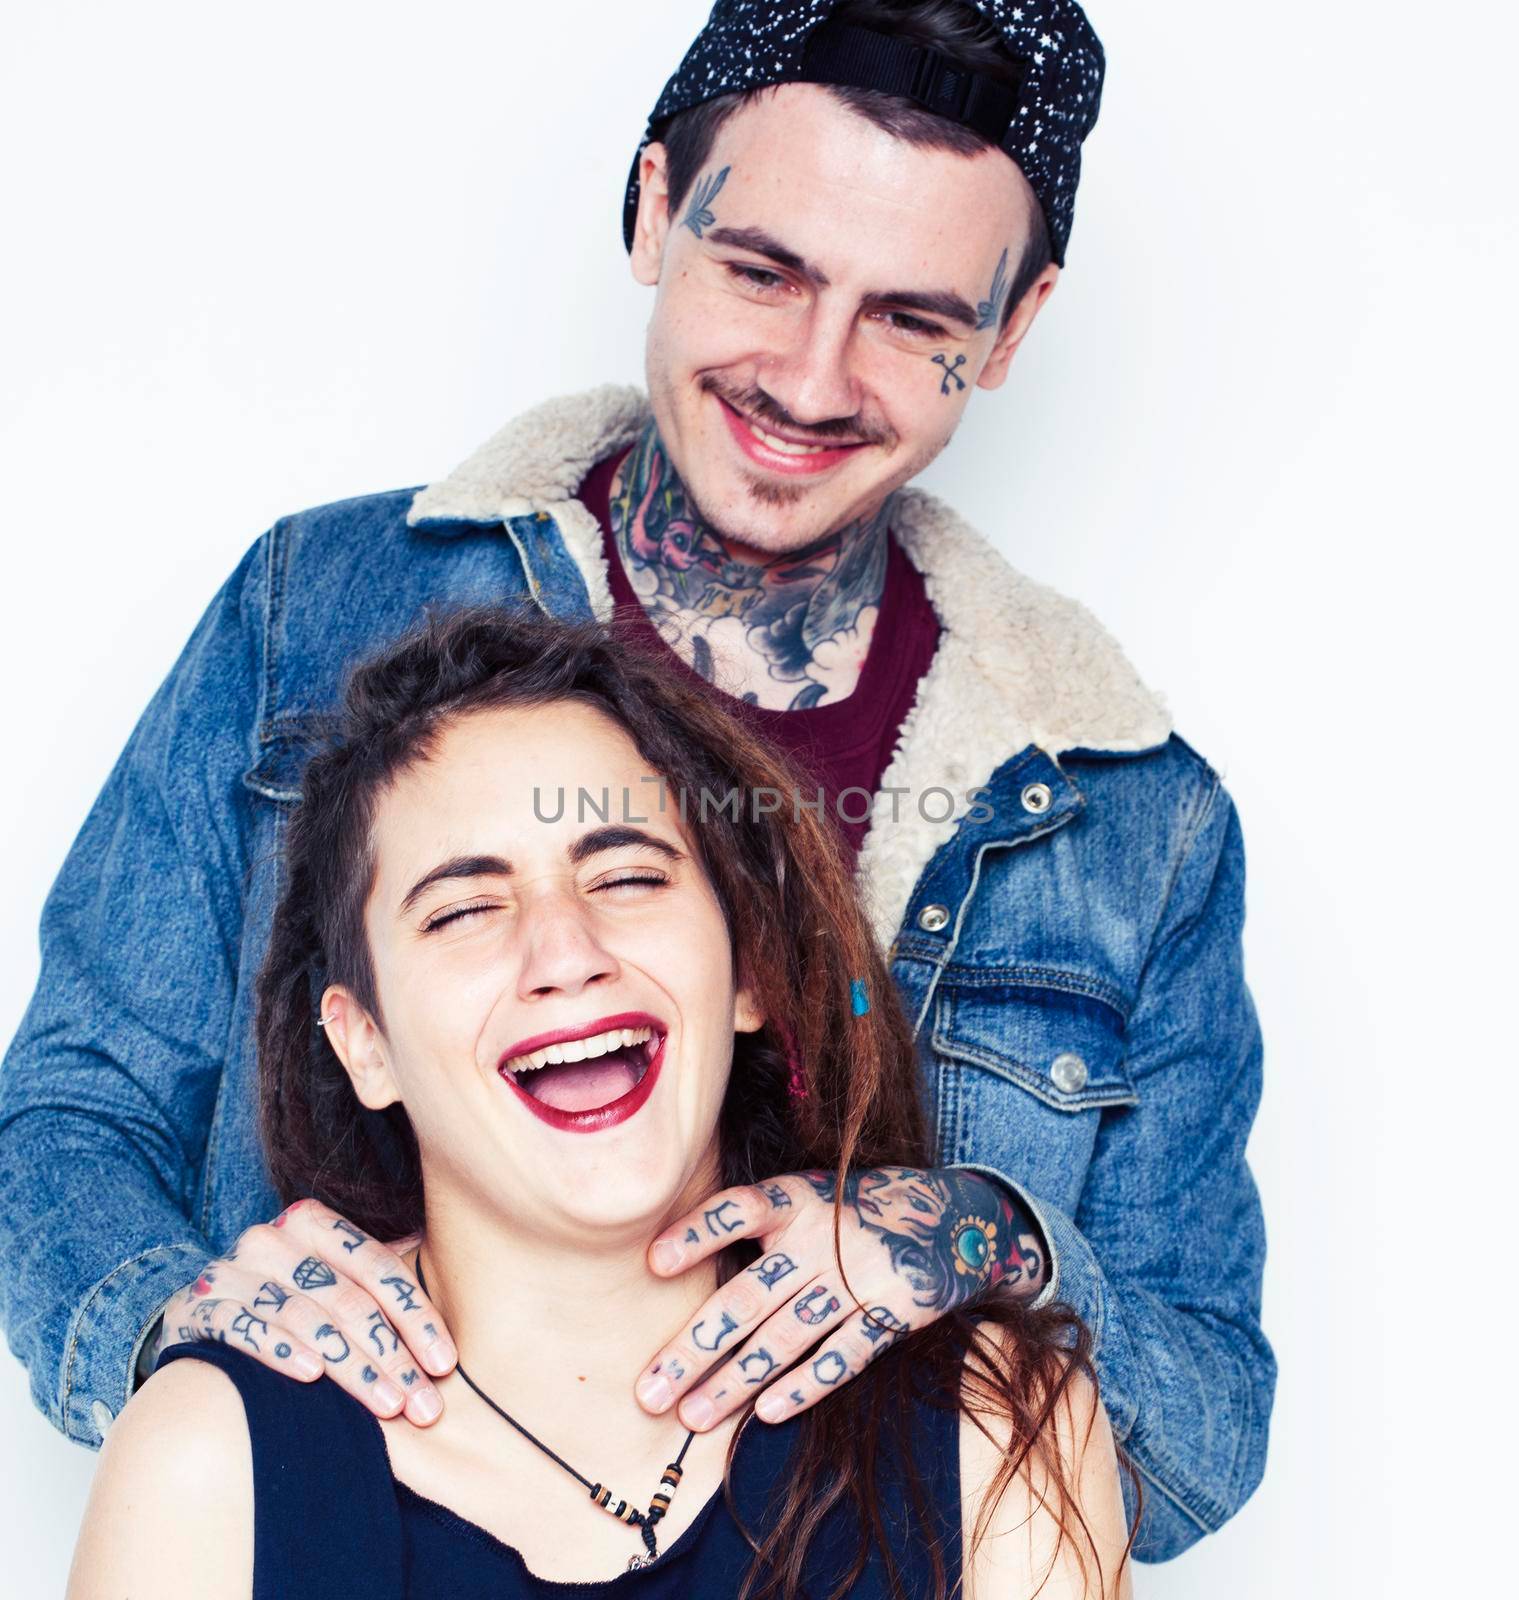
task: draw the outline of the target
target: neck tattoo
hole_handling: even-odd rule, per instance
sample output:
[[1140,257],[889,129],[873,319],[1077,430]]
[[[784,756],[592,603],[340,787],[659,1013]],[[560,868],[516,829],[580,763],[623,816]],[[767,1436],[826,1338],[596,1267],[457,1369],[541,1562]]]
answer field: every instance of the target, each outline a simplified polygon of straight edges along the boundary
[[725,681],[741,680],[743,700],[775,709],[800,710],[845,697],[853,690],[873,634],[884,591],[892,495],[872,517],[857,520],[798,551],[762,560],[736,553],[733,544],[705,523],[684,489],[652,420],[620,467],[611,487],[611,525],[619,553],[644,609],[667,640],[700,675],[712,682],[721,666]]
[[[674,1461],[667,1465],[661,1477],[659,1487],[646,1511],[639,1511],[624,1500],[615,1499],[610,1489],[585,1477],[508,1413],[469,1376],[461,1362],[456,1360],[455,1371],[468,1386],[520,1434],[585,1487],[593,1504],[610,1515],[638,1529],[642,1537],[646,1553],[629,1557],[628,1571],[651,1565],[658,1557],[656,1527],[666,1513],[683,1476],[683,1462],[695,1434],[690,1430]],[[418,1282],[424,1293],[430,1294],[424,1274],[419,1246],[416,1261]]]

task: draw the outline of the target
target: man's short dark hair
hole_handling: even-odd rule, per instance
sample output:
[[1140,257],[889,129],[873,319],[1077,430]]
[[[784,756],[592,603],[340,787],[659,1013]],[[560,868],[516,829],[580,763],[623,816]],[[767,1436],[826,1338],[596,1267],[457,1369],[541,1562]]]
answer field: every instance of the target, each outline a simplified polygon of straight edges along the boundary
[[[949,61],[1015,87],[1020,83],[1018,71],[1000,36],[978,11],[959,0],[845,0],[830,13],[830,19],[848,22],[931,48]],[[928,112],[905,98],[865,89],[830,85],[823,87],[841,103],[886,132],[913,145],[971,156],[996,145],[973,130]],[[748,98],[771,91],[764,88],[719,96],[674,116],[660,132],[667,156],[667,187],[671,213],[676,212],[708,158],[719,129]],[[1030,231],[1001,316],[1004,329],[1015,306],[1054,257],[1042,206],[1032,205]]]

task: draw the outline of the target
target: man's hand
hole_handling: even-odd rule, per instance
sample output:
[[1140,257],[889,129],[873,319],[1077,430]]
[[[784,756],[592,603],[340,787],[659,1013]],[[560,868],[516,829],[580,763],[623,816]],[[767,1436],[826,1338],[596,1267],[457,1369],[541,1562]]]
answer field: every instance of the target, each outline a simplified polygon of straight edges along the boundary
[[392,1417],[404,1409],[409,1421],[427,1426],[441,1414],[442,1400],[421,1369],[443,1377],[458,1359],[442,1321],[395,1249],[382,1245],[315,1200],[301,1200],[272,1221],[244,1231],[229,1258],[211,1261],[194,1284],[177,1294],[165,1308],[159,1350],[187,1341],[212,1340],[227,1344],[274,1369],[307,1380],[330,1375],[378,1416]]
[[639,1378],[635,1393],[645,1409],[659,1414],[681,1399],[678,1415],[687,1427],[706,1430],[763,1389],[755,1411],[764,1421],[783,1421],[840,1387],[900,1339],[1001,1281],[1032,1292],[1043,1284],[1045,1261],[1037,1229],[999,1187],[977,1174],[954,1168],[926,1170],[891,1167],[849,1172],[844,1184],[838,1254],[834,1238],[835,1174],[813,1172],[720,1192],[699,1209],[676,1221],[650,1245],[650,1265],[660,1276],[676,1276],[737,1239],[756,1238],[764,1249],[760,1258],[721,1288]]

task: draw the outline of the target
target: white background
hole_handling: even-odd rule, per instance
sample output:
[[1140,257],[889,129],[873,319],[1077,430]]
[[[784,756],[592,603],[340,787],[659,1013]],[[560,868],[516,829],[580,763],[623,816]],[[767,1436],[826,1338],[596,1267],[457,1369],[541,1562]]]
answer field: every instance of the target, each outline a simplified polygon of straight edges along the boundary
[[[1509,85],[1519,35],[1508,7],[1318,0],[1311,6],[1218,5],[1217,0],[1091,0],[1110,75],[1081,190],[1068,270],[999,394],[981,395],[927,481],[996,539],[1016,565],[1090,603],[1232,787],[1250,850],[1248,965],[1268,1036],[1268,1089],[1251,1148],[1271,1227],[1265,1310],[1282,1369],[1266,1483],[1231,1526],[1177,1563],[1139,1573],[1141,1597],[1470,1593],[1511,1570],[1498,1487],[1511,1462],[1508,1181],[1515,1051],[1497,1000],[1512,921],[1510,723],[1497,702],[1499,659],[1509,638],[1515,242]],[[36,979],[35,921],[49,881],[132,724],[219,582],[273,517],[304,504],[436,478],[520,407],[603,380],[639,381],[648,295],[629,279],[619,233],[621,186],[643,119],[706,9],[701,0],[395,4],[52,4],[8,4],[0,40],[0,390],[7,776],[0,788],[0,1041],[10,1036]],[[94,1461],[32,1411],[20,1365],[0,1358],[0,1502],[7,1506],[6,1588],[17,1595],[60,1593]]]

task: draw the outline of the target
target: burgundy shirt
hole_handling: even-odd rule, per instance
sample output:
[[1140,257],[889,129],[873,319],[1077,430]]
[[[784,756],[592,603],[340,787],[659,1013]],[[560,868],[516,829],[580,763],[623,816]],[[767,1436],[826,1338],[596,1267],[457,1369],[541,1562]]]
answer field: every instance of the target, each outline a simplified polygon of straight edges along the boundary
[[[880,612],[855,689],[848,697],[803,710],[766,709],[737,699],[712,686],[672,650],[675,668],[722,700],[745,725],[790,758],[813,782],[803,800],[815,800],[817,787],[824,789],[826,814],[833,818],[852,850],[857,853],[865,835],[871,802],[894,751],[901,726],[914,701],[919,681],[932,662],[941,632],[920,574],[890,537]],[[607,458],[594,467],[580,488],[579,499],[600,521],[613,601],[629,627],[657,641],[659,637],[630,584],[611,530],[609,487],[625,452]],[[847,790],[865,791],[845,795],[841,817],[837,798]]]

